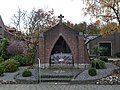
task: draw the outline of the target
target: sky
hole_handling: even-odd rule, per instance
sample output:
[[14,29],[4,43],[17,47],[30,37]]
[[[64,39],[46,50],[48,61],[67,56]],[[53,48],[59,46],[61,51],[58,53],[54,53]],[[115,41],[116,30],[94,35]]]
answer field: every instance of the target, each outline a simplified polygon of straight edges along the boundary
[[0,14],[3,20],[4,24],[10,26],[12,21],[11,20],[11,19],[13,15],[14,14],[18,11],[18,7],[22,9],[23,10],[27,10],[29,13],[33,8],[38,9],[40,9],[38,8],[45,10],[45,11],[52,10],[53,7],[55,15],[55,16],[59,16],[60,14],[64,15],[65,19],[70,21],[75,24],[76,23],[84,22],[85,21],[89,23],[90,21],[91,23],[91,20],[89,16],[85,17],[83,12],[82,9],[84,6],[82,0],[0,0]]

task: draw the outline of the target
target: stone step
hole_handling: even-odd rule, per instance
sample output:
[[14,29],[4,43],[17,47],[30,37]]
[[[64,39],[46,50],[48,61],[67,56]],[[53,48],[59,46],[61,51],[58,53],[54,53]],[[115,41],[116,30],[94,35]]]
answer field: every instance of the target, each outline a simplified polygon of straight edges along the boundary
[[73,75],[41,75],[43,76],[39,76],[42,78],[73,78]]
[[40,78],[39,80],[42,82],[70,82],[72,78]]

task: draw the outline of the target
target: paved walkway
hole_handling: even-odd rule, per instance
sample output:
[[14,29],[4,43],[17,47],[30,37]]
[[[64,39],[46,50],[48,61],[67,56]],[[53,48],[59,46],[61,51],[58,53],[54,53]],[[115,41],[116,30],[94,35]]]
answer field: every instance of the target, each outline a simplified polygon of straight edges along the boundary
[[56,84],[58,85],[52,84],[33,84],[35,85],[31,84],[22,84],[24,85],[20,84],[16,84],[18,85],[0,85],[0,90],[120,90],[120,85],[64,85]]

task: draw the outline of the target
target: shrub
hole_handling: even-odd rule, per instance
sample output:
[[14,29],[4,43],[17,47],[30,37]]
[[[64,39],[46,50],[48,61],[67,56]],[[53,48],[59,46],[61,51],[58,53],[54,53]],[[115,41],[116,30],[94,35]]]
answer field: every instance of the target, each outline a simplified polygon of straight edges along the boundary
[[95,59],[91,61],[91,66],[92,68],[101,69],[105,69],[106,67],[105,62],[99,59]]
[[91,76],[96,76],[97,75],[97,71],[96,68],[91,68],[88,70],[88,74]]
[[92,60],[91,62],[91,66],[92,68],[96,68],[96,66],[97,60]]
[[4,60],[1,56],[0,58],[0,62],[1,64]]
[[100,49],[98,45],[94,45],[92,48],[92,54],[95,54],[97,57],[100,53]]
[[30,70],[26,69],[25,69],[22,74],[23,77],[29,77],[33,74],[32,73]]
[[91,61],[91,67],[93,68],[100,69],[99,64],[99,59],[95,59]]
[[97,69],[105,69],[106,67],[105,62],[101,60],[98,61],[99,68]]
[[0,66],[0,77],[4,72],[4,67],[1,63]]
[[99,56],[101,55],[102,56],[106,55],[106,53],[108,49],[108,48],[97,45],[94,45],[92,48],[92,54],[96,54],[94,55]]
[[27,57],[27,61],[26,65],[33,65],[34,61],[34,60],[35,59],[30,56],[25,56]]
[[26,57],[22,55],[16,55],[13,57],[11,58],[14,59],[14,60],[19,62],[21,66],[24,66],[26,63]]
[[101,56],[99,59],[105,62],[108,62],[108,58],[105,56]]
[[0,53],[2,58],[7,59],[8,59],[7,51],[6,50],[9,43],[8,39],[7,38],[3,38],[1,41],[0,48]]
[[20,41],[14,40],[15,41],[11,41],[8,46],[7,49],[7,53],[11,55],[22,54],[26,54],[27,52],[27,46],[24,41]]
[[100,56],[109,56],[109,54],[107,53],[109,49],[106,47],[101,46],[101,49]]
[[6,72],[13,72],[17,70],[19,66],[19,62],[18,62],[13,59],[8,59],[10,60],[7,60],[1,64],[5,65],[4,66],[5,73]]
[[19,62],[21,66],[31,65],[33,63],[29,57],[21,55],[16,55],[13,57],[11,58],[14,59],[14,60]]

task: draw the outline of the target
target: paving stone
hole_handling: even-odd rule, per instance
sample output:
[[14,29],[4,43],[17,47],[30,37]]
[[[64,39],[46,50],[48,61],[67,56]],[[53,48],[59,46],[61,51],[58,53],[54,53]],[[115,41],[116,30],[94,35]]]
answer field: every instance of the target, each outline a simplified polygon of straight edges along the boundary
[[50,84],[52,85],[48,84],[19,84],[15,85],[2,85],[0,86],[0,90],[120,90],[120,85],[59,85],[61,84],[57,85],[53,84],[54,85]]

